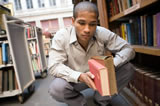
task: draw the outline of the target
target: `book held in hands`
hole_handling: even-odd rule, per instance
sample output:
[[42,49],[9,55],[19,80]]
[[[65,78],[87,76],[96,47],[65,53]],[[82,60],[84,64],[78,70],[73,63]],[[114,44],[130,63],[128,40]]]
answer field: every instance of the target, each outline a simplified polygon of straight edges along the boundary
[[116,80],[115,71],[113,63],[113,57],[111,56],[96,56],[92,57],[92,58],[88,60],[89,68],[90,72],[95,76],[94,81],[96,87],[99,93],[103,96],[110,96],[116,94],[117,94],[117,85]]

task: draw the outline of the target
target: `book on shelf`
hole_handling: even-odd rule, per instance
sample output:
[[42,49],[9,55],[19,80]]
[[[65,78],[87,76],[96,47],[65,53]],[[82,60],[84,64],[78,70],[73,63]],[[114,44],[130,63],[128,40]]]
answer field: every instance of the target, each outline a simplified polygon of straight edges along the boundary
[[156,14],[156,24],[157,22],[156,26],[157,30],[156,28],[157,40],[157,46],[160,46],[160,29],[159,31],[160,25],[160,12]]
[[15,85],[14,78],[15,80],[14,76],[15,78],[14,71],[13,69],[8,69],[8,72],[9,76],[8,74],[9,78],[8,81],[9,79],[9,90],[11,91],[15,89]]
[[160,105],[160,95],[159,97],[160,93],[160,76],[156,76],[155,81],[154,96],[155,94],[155,104],[156,104]]
[[6,43],[2,43],[2,60],[3,64],[7,64],[8,62],[8,44]]
[[[135,16],[126,20],[126,22],[121,22],[119,26],[118,24],[116,27],[111,28],[112,31],[119,35],[125,40],[129,42],[130,44],[135,45],[141,45],[152,46],[156,46],[154,47],[160,46],[160,30],[158,29],[160,24],[160,12],[159,12],[155,14],[146,14],[139,16]],[[118,28],[121,31],[117,31]],[[122,33],[119,33],[120,32]]]
[[147,31],[147,40],[148,44],[147,42],[148,46],[153,46],[153,19],[151,15],[148,15],[146,18],[146,22],[147,26],[146,24],[147,29],[146,27]]
[[96,56],[92,57],[92,58],[88,60],[89,68],[91,73],[94,74],[95,77],[94,80],[95,85],[99,93],[103,96],[110,96],[116,94],[117,94],[117,86],[115,72],[113,63],[113,59],[112,56]]
[[152,80],[150,76],[153,74],[151,73],[148,73],[144,74],[144,102],[148,104],[152,104],[153,103],[154,93],[154,81]]
[[2,44],[0,44],[0,65],[2,65],[3,64],[2,59]]
[[8,91],[9,86],[8,75],[8,70],[3,70],[3,91]]
[[3,70],[0,70],[0,93],[2,93],[2,91],[3,89],[2,90],[3,84],[3,77],[2,79],[3,75]]
[[[156,93],[159,93],[159,87],[158,89],[159,84],[157,83],[157,79],[160,78],[160,72],[155,70],[151,68],[144,67],[140,66],[142,67],[138,67],[135,72],[134,75],[134,79],[131,79],[133,80],[129,83],[131,83],[131,87],[130,88],[133,89],[133,90],[138,97],[145,103],[152,106],[156,103],[158,103],[158,98]],[[134,86],[134,90],[132,87],[132,86]]]

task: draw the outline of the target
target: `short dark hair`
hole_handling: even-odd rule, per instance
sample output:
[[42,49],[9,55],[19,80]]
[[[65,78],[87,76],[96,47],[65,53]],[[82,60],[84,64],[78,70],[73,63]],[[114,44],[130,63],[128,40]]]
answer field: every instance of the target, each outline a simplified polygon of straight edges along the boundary
[[99,14],[97,6],[93,3],[86,1],[82,2],[81,2],[76,5],[73,10],[73,17],[76,18],[79,11],[87,11],[96,13],[97,17],[97,20],[99,15]]

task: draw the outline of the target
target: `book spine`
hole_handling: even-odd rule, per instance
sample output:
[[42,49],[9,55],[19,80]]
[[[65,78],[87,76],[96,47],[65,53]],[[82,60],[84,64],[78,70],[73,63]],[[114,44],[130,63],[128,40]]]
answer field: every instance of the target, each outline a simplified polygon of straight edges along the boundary
[[156,18],[157,22],[156,30],[157,32],[156,31],[157,35],[157,46],[160,46],[160,29],[159,31],[160,25],[160,12],[156,14]]

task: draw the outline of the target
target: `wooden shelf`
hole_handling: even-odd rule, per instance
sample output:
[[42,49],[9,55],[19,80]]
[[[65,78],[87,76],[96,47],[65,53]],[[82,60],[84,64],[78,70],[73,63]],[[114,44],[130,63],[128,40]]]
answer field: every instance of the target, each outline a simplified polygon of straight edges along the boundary
[[36,37],[32,38],[27,38],[28,41],[36,40]]
[[0,38],[7,38],[7,35],[0,35]]
[[138,4],[134,5],[131,7],[127,9],[120,13],[119,13],[116,15],[109,18],[109,22],[112,22],[118,19],[130,14],[141,9],[154,3],[158,1],[159,0],[144,0]]
[[160,56],[160,47],[152,47],[146,46],[136,45],[132,45],[133,49],[134,48],[136,52],[141,53],[147,54],[151,55]]
[[4,97],[8,97],[13,96],[20,94],[20,91],[16,89],[16,90],[9,91],[5,91],[1,94],[3,95],[0,95],[0,98]]
[[5,64],[7,65],[3,64],[1,66],[0,64],[0,69],[6,67],[12,67],[14,65],[12,64]]

